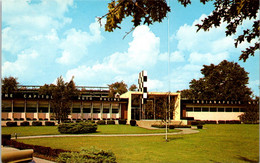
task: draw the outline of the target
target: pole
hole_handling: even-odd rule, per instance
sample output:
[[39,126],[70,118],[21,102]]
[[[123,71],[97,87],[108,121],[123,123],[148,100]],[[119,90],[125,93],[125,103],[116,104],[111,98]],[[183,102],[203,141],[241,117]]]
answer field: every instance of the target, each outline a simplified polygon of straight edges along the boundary
[[[170,41],[169,37],[170,33],[170,20],[169,18],[170,16],[168,12],[168,32],[167,30],[168,34],[168,88],[169,90],[168,95],[168,99],[170,99]],[[167,111],[170,106],[169,100],[168,102],[168,109],[167,106],[166,109],[166,114],[165,118],[166,126],[166,134],[165,138],[167,142],[168,141],[168,137],[166,136],[168,136],[167,121]],[[168,4],[170,7],[170,0],[168,0]]]

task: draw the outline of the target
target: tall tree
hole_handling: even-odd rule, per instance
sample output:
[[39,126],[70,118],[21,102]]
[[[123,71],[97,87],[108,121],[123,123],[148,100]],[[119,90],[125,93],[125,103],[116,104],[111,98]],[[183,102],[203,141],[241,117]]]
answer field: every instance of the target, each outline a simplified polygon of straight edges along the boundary
[[[239,58],[245,62],[249,57],[255,55],[255,51],[259,49],[259,41],[251,42],[253,39],[258,40],[259,36],[259,25],[260,21],[256,20],[259,10],[259,0],[200,0],[201,3],[205,4],[210,1],[214,1],[215,8],[209,16],[203,20],[202,19],[202,24],[197,24],[198,28],[198,31],[202,29],[202,30],[207,31],[214,27],[219,27],[221,23],[227,23],[226,32],[226,36],[228,36],[236,34],[237,28],[239,25],[243,25],[244,20],[249,19],[255,19],[253,24],[251,28],[244,30],[242,34],[235,39],[235,47],[236,47],[243,42],[251,43],[254,46],[250,46],[243,51]],[[100,24],[102,18],[106,18],[105,31],[111,32],[117,28],[121,29],[120,28],[119,23],[120,25],[125,17],[132,17],[133,26],[129,33],[139,25],[144,24],[151,25],[156,22],[161,22],[167,15],[167,13],[171,11],[165,0],[112,0],[108,5],[108,13],[103,16],[99,18]],[[187,5],[191,4],[191,0],[177,0],[186,7]]]
[[200,70],[204,77],[198,80],[194,79],[190,82],[190,89],[182,91],[182,97],[187,99],[210,100],[238,100],[243,101],[250,100],[252,92],[247,86],[249,78],[247,73],[238,63],[230,62],[225,60],[217,65],[212,64],[208,66],[206,65],[203,66],[204,68]]
[[129,89],[129,91],[136,91],[137,90],[137,86],[134,84],[132,84]]
[[17,89],[17,85],[18,87],[19,82],[17,82],[17,78],[12,77],[10,76],[11,77],[6,77],[3,79],[2,80],[2,93],[14,93]]
[[117,93],[120,95],[126,92],[127,92],[127,84],[123,83],[125,82],[123,81],[119,82],[116,82],[109,85],[108,84],[109,88],[110,92],[109,91],[109,96],[110,98],[114,98]]
[[46,85],[46,84],[40,88],[39,93],[42,94],[48,94],[52,96],[51,102],[51,106],[53,109],[53,113],[58,122],[59,123],[67,119],[69,114],[71,113],[71,106],[73,98],[74,97],[77,95],[78,95],[78,91],[73,80],[73,78],[68,82],[65,83],[61,75],[58,79],[57,77],[57,81],[56,85],[50,84],[52,85]]

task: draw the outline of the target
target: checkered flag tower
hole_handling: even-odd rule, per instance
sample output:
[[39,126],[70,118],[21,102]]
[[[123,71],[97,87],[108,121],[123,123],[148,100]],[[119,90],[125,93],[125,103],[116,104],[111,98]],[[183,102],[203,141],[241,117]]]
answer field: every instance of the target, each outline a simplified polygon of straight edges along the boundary
[[142,102],[142,109],[141,109],[144,116],[144,104],[146,104],[147,100],[147,71],[143,70],[143,71],[139,73],[139,76],[138,81],[139,87],[138,91],[143,93],[142,96],[141,100]]

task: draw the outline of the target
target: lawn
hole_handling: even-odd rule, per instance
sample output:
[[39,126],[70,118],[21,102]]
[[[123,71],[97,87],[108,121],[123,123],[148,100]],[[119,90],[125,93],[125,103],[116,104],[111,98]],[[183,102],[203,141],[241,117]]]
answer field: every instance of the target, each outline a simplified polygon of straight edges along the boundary
[[98,148],[113,151],[116,155],[118,162],[182,162],[234,162],[259,162],[259,125],[243,125],[245,124],[238,125],[232,124],[234,125],[205,125],[203,130],[196,134],[186,135],[174,135],[168,136],[170,141],[165,143],[164,136],[138,137],[78,137],[56,138],[27,139],[19,140],[25,143],[52,147],[53,148],[58,148],[76,151],[83,147],[87,147],[94,146]]
[[[2,127],[2,134],[10,134],[14,135],[14,133],[18,133],[19,135],[17,136],[25,136],[44,135],[57,135],[61,134],[58,131],[57,126],[19,126],[17,127]],[[127,125],[99,125],[96,133],[91,133],[94,134],[137,134],[156,133],[164,133],[165,131],[164,129],[152,130],[150,130],[138,127]],[[178,132],[178,130],[168,130],[171,132]]]

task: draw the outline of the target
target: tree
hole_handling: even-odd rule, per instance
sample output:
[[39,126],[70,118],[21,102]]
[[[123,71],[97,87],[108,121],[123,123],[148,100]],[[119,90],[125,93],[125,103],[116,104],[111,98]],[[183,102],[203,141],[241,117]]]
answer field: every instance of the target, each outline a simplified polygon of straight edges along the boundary
[[245,111],[245,113],[243,113],[243,114],[239,116],[241,122],[248,124],[248,123],[251,124],[258,124],[259,122],[259,103],[258,105],[256,100],[255,102],[254,100],[255,104],[252,104],[248,105]]
[[[108,13],[103,16],[98,18],[100,23],[102,18],[106,17],[105,31],[111,32],[115,29],[120,28],[119,24],[121,24],[124,18],[129,16],[133,17],[132,21],[133,25],[132,29],[127,34],[134,30],[138,25],[144,24],[151,25],[156,22],[161,22],[167,15],[167,13],[171,11],[165,0],[112,0],[108,5]],[[197,24],[198,28],[198,31],[202,29],[206,31],[213,27],[219,27],[221,23],[227,23],[226,32],[226,36],[230,36],[236,34],[237,28],[238,26],[243,24],[244,20],[249,19],[256,19],[259,9],[259,1],[257,0],[214,0],[214,4],[215,8],[209,16],[203,20],[202,19],[202,24]],[[245,29],[242,35],[238,36],[235,40],[235,47],[244,42],[252,43],[250,42],[254,39],[258,40],[259,36],[259,20],[255,20],[253,24],[251,29]],[[259,49],[259,42],[253,43],[252,42],[253,46],[250,46],[243,51],[239,58],[245,62],[250,56],[254,56],[255,51]],[[191,4],[191,0],[177,0],[185,7],[190,4]],[[211,0],[200,0],[201,3],[205,4]]]
[[201,69],[201,73],[205,76],[199,80],[193,79],[190,83],[190,89],[181,91],[183,98],[191,99],[204,100],[231,100],[246,101],[251,99],[251,94],[252,94],[251,90],[247,86],[249,78],[247,72],[238,64],[233,62],[229,62],[225,60],[217,65],[212,64],[208,66],[203,64],[204,69]]
[[109,91],[109,96],[110,98],[114,98],[117,93],[120,95],[126,92],[127,92],[127,84],[123,83],[125,82],[123,81],[119,82],[116,82],[109,85],[108,84],[109,88],[110,92]]
[[3,79],[2,80],[2,93],[13,93],[18,89],[17,87],[19,83],[18,81],[17,83],[17,78],[12,77],[10,76],[11,77],[6,77]]
[[40,88],[39,93],[42,94],[50,94],[52,97],[51,102],[51,106],[53,109],[53,113],[58,122],[59,123],[67,119],[69,114],[71,113],[71,106],[73,98],[74,97],[77,95],[78,95],[78,91],[73,80],[73,78],[68,82],[65,83],[61,75],[58,79],[57,77],[57,83],[56,85],[52,84],[50,85],[46,85],[46,84]]
[[134,84],[132,84],[129,89],[129,91],[136,91],[137,90],[137,86]]

